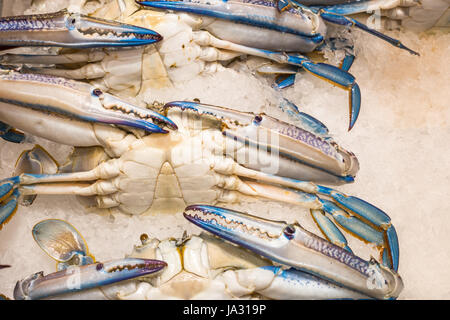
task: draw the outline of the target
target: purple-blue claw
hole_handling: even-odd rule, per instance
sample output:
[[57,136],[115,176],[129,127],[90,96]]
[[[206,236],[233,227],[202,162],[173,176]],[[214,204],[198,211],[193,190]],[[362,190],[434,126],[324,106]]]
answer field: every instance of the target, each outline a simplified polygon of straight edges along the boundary
[[[13,107],[21,109],[25,118],[27,109],[39,111],[47,115],[57,114],[61,116],[84,121],[118,125],[136,128],[155,133],[168,133],[157,124],[161,123],[175,130],[177,129],[176,124],[166,117],[154,111],[134,105],[89,84],[59,77],[36,74],[24,74],[10,71],[0,73],[0,100],[5,110],[0,110],[0,115],[5,123],[12,124],[8,121],[18,121],[14,117],[17,113],[11,111]],[[31,128],[19,128],[30,133]],[[156,124],[148,120],[154,120]],[[6,110],[9,105],[10,109]],[[61,97],[60,99],[54,97]]]
[[70,13],[66,9],[55,13],[6,17],[0,19],[0,46],[51,46],[73,48],[119,47],[130,46],[138,46],[151,44],[162,40],[162,36],[151,30],[131,25],[103,19],[91,17],[77,13]]
[[44,276],[42,272],[36,273],[22,280],[17,282],[14,291],[14,298],[17,300],[30,300],[41,299],[89,289],[101,286],[113,284],[118,282],[152,274],[161,270],[168,265],[164,261],[147,259],[129,258],[114,260],[102,263],[98,263],[76,267],[76,266]]
[[396,272],[381,265],[373,259],[369,261],[364,260],[345,249],[319,237],[307,231],[297,223],[291,224],[281,221],[275,221],[261,218],[229,209],[205,205],[192,205],[185,208],[184,217],[196,225],[224,239],[245,247],[274,261],[313,274],[342,286],[355,290],[373,298],[382,299],[397,298],[403,287],[402,280]]

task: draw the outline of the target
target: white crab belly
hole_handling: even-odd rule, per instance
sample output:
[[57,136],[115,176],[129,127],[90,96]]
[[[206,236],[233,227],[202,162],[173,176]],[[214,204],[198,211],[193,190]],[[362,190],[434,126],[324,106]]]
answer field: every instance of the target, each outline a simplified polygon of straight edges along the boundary
[[107,207],[114,208],[114,203],[120,211],[130,214],[161,213],[175,213],[182,212],[187,205],[195,203],[202,203],[215,204],[220,197],[222,192],[218,185],[218,176],[209,165],[212,154],[205,149],[204,142],[211,139],[207,131],[205,138],[202,131],[199,135],[188,136],[184,134],[170,134],[162,138],[148,137],[139,141],[139,145],[134,147],[120,158],[121,168],[121,175],[113,182],[120,191],[112,195],[99,197],[99,207]]

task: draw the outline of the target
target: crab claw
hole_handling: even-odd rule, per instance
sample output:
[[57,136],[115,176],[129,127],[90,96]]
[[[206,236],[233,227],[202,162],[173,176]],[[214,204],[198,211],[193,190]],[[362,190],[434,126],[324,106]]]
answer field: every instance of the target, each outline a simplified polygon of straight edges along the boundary
[[129,258],[114,260],[103,263],[98,263],[77,267],[73,266],[67,269],[43,276],[43,272],[36,273],[22,280],[17,282],[14,291],[14,298],[17,300],[30,300],[39,299],[85,290],[147,275],[160,271],[168,265],[164,261],[147,259]]
[[127,24],[87,16],[77,13],[72,13],[66,10],[63,10],[55,13],[6,17],[0,19],[0,46],[50,46],[76,48],[115,47],[148,45],[162,40],[162,36],[151,30]]
[[399,275],[393,271],[381,265],[373,259],[368,262],[350,252],[319,237],[301,227],[298,223],[290,224],[280,221],[275,221],[261,218],[240,212],[218,207],[203,205],[192,205],[185,209],[184,216],[194,224],[224,239],[245,247],[274,261],[315,275],[327,280],[362,293],[373,298],[382,299],[396,298],[404,287]]
[[[276,159],[279,163],[277,175],[301,180],[318,181],[336,184],[351,182],[359,169],[359,163],[354,154],[343,149],[327,135],[312,131],[308,128],[304,129],[263,114],[256,114],[243,112],[216,106],[185,101],[176,101],[165,104],[165,108],[175,108],[194,111],[202,115],[212,117],[222,122],[222,133],[231,139],[245,143],[252,147],[250,152],[258,152],[262,150],[271,150],[272,154],[277,153]],[[245,166],[250,169],[259,170],[258,164],[246,163]]]
[[[56,123],[62,116],[74,120],[80,120],[84,122],[94,122],[132,127],[155,133],[166,133],[167,131],[150,121],[149,119],[176,129],[176,125],[168,118],[154,111],[133,105],[111,94],[106,93],[99,89],[89,84],[58,77],[35,74],[24,74],[11,71],[2,71],[0,75],[0,118],[7,124],[31,133],[37,127],[44,129],[41,124],[44,118],[35,115],[37,110],[42,116],[50,114]],[[45,130],[52,130],[45,133],[39,132],[33,133],[43,138],[55,134],[58,125],[64,131],[70,126],[67,122],[61,125],[60,121],[52,127],[49,121]]]
[[0,265],[0,269],[8,268],[11,266],[9,265]]
[[87,265],[95,262],[95,258],[89,253],[87,245],[84,239],[78,231],[70,224],[64,220],[52,219],[48,219],[40,222],[35,225],[32,230],[32,234],[34,239],[44,252],[54,259],[59,262],[57,266],[58,270],[62,270],[68,268],[71,264],[78,265]]

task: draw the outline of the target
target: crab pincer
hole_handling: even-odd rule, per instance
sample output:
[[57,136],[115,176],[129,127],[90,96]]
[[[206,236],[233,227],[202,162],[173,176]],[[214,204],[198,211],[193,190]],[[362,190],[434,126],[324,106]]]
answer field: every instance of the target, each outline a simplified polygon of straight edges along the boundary
[[71,48],[87,48],[118,47],[148,45],[162,40],[162,36],[156,32],[152,30],[118,22],[92,17],[77,13],[70,12],[66,9],[54,13],[30,15],[16,16],[0,18],[0,46],[11,46],[15,47],[24,46],[51,46]]
[[247,248],[265,257],[277,262],[320,277],[326,280],[362,293],[370,297],[381,299],[397,298],[403,287],[403,283],[401,278],[395,271],[384,266],[373,259],[366,261],[345,249],[317,236],[303,228],[297,223],[290,224],[283,221],[268,220],[245,213],[219,207],[203,205],[192,205],[185,208],[184,217],[201,228],[210,232],[224,239]]
[[164,261],[149,259],[125,258],[123,259],[113,260],[102,263],[97,263],[80,266],[72,266],[64,270],[49,274],[45,276],[42,271],[31,275],[23,280],[17,282],[14,291],[14,298],[17,300],[43,299],[98,287],[112,284],[126,280],[156,273],[168,265]]

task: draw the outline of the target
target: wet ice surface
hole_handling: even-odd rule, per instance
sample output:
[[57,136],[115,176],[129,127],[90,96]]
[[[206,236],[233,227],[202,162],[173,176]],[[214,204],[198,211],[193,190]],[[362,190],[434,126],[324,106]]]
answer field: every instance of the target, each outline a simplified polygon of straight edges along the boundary
[[[449,156],[450,122],[449,100],[450,67],[448,60],[450,53],[450,34],[435,33],[421,36],[411,33],[402,34],[392,33],[410,47],[419,51],[422,56],[416,57],[391,47],[371,37],[357,33],[356,49],[358,57],[351,71],[361,87],[363,101],[360,117],[353,130],[348,133],[348,97],[346,92],[309,75],[300,75],[294,87],[284,91],[283,95],[298,105],[304,111],[318,118],[329,127],[337,142],[357,155],[361,167],[354,184],[338,187],[342,191],[360,197],[379,207],[389,214],[397,230],[400,243],[400,272],[405,284],[400,299],[445,299],[450,297],[450,236],[448,230],[450,223],[450,165]],[[190,233],[198,233],[199,229],[186,221],[180,213],[173,215],[130,216],[118,215],[111,217],[85,212],[75,198],[68,196],[60,197],[40,196],[30,208],[20,207],[11,221],[0,232],[0,264],[9,264],[13,267],[0,271],[0,291],[11,298],[16,281],[38,271],[51,272],[55,271],[55,262],[36,245],[31,234],[33,225],[44,219],[55,218],[67,220],[81,232],[98,261],[122,257],[131,251],[133,245],[138,243],[140,234],[145,232],[152,237],[164,238],[173,236],[180,237],[185,229]],[[247,74],[226,71],[212,76],[198,77],[176,90],[152,92],[144,97],[149,102],[199,98],[201,102],[248,110],[263,111],[283,118],[276,106],[279,97],[262,82]],[[306,210],[289,205],[256,202],[230,206],[272,219],[297,220],[311,231],[318,231]],[[21,151],[33,145],[14,145],[1,141],[0,146],[0,177],[10,177],[16,159]],[[38,138],[36,142],[44,146],[61,162],[70,151],[69,147],[56,145]],[[348,240],[365,259],[370,254],[359,241]]]

